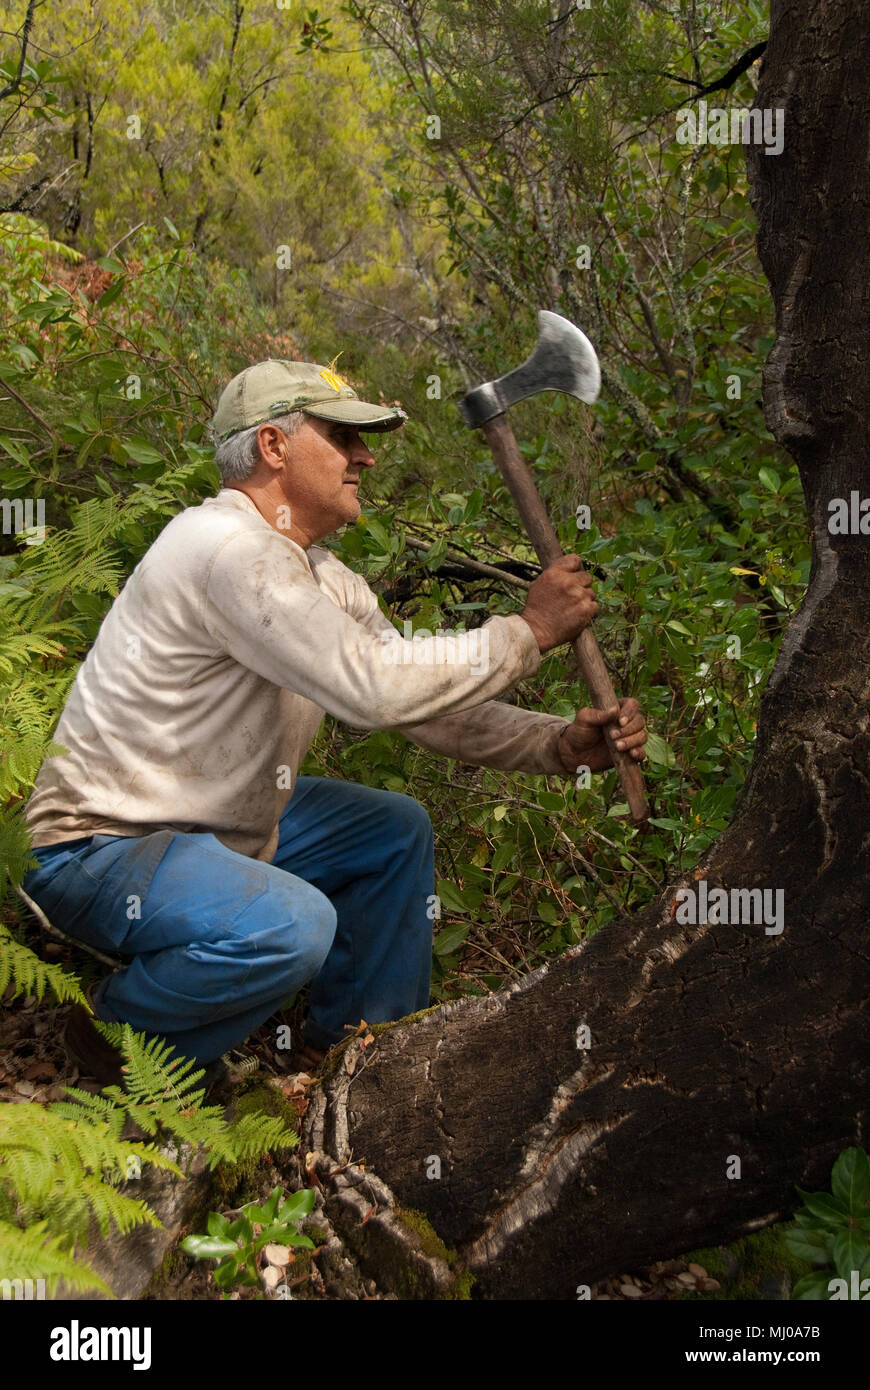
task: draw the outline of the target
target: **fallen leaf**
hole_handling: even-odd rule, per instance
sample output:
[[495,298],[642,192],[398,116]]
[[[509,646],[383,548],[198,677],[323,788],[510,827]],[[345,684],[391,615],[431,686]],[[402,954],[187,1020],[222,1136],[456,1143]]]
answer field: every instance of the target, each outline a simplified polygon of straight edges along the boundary
[[49,1061],[41,1061],[34,1063],[25,1069],[23,1074],[25,1078],[32,1080],[41,1078],[49,1080],[53,1079],[57,1074],[57,1068]]

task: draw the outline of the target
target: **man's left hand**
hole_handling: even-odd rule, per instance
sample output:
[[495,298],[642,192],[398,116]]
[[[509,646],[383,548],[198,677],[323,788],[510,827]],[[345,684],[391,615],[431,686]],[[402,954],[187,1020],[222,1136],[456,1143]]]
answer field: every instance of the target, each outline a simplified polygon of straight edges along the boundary
[[593,772],[602,772],[613,765],[611,752],[605,736],[608,725],[617,739],[617,747],[628,752],[637,762],[646,756],[644,747],[647,737],[644,718],[637,699],[627,698],[607,710],[584,708],[577,711],[574,722],[563,731],[558,743],[559,753],[567,772],[574,774],[580,766],[586,766]]

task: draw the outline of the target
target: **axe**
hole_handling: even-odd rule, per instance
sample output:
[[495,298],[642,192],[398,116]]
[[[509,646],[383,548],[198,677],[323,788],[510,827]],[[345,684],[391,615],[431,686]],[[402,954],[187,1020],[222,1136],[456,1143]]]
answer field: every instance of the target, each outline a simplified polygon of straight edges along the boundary
[[[592,403],[600,391],[600,368],[595,350],[582,332],[564,317],[549,311],[539,311],[539,339],[531,356],[519,367],[492,382],[481,385],[468,392],[458,406],[465,421],[472,428],[480,427],[509,489],[543,568],[548,566],[564,553],[527,465],[520,452],[506,412],[514,403],[545,390],[556,390]],[[572,645],[596,709],[614,708],[618,701],[591,625],[586,627]],[[640,768],[627,751],[618,750],[608,728],[605,734],[635,825],[645,826],[649,815]]]

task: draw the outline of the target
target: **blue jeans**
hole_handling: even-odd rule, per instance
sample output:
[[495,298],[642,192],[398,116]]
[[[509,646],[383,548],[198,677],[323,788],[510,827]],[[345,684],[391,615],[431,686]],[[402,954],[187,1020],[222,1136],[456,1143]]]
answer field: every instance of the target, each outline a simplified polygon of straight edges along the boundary
[[278,847],[271,865],[229,850],[212,834],[157,831],[142,837],[99,835],[33,850],[41,867],[26,874],[23,887],[53,922],[78,940],[130,959],[94,996],[99,1018],[130,1023],[135,1030],[163,1036],[178,1052],[203,1064],[238,1045],[304,984],[312,982],[305,1043],[323,1049],[342,1039],[364,1018],[369,1024],[397,1019],[428,1006],[432,950],[433,838],[428,813],[409,796],[325,778],[301,777],[280,820]]

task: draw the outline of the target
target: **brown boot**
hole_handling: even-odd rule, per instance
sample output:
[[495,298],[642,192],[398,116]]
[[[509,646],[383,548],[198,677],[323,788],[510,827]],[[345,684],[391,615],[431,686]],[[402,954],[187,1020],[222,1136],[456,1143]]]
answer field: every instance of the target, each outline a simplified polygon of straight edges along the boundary
[[314,1048],[303,1042],[290,1053],[290,1071],[312,1074],[317,1070],[327,1055],[325,1051]]
[[[121,1054],[107,1042],[94,1026],[93,1016],[83,1005],[74,1005],[70,1011],[64,1031],[63,1039],[66,1050],[76,1063],[84,1076],[92,1077],[104,1086],[123,1084]],[[93,994],[97,984],[93,983],[85,989],[85,996],[94,1011]]]
[[[70,1011],[64,1032],[65,1049],[78,1065],[83,1076],[92,1077],[103,1087],[115,1085],[123,1088],[124,1078],[122,1071],[123,1061],[121,1053],[109,1044],[94,1026],[93,1017],[82,1005],[74,1005]],[[222,1059],[216,1059],[204,1066],[204,1074],[199,1084],[207,1094],[228,1076],[228,1070]],[[93,996],[99,982],[94,982],[85,989],[85,996],[96,1014]]]

